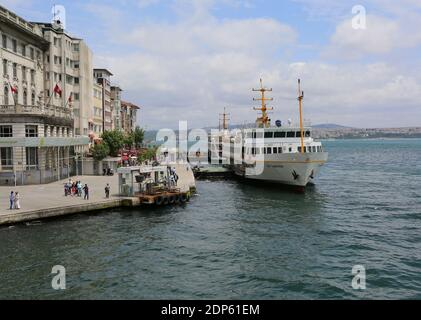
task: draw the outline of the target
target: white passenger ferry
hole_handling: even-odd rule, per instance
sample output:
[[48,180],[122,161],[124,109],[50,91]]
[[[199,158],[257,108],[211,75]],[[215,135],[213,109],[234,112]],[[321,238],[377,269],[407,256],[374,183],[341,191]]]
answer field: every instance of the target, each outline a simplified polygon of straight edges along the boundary
[[281,122],[277,121],[275,126],[271,126],[271,121],[268,116],[268,108],[265,102],[274,100],[265,97],[266,92],[270,92],[273,90],[264,88],[262,81],[259,89],[252,89],[261,93],[261,98],[253,100],[262,102],[261,108],[254,109],[261,111],[261,116],[257,119],[255,128],[241,130],[232,141],[232,155],[241,153],[241,160],[236,163],[234,158],[233,160],[235,173],[247,179],[269,182],[302,187],[307,186],[318,174],[321,168],[327,161],[328,157],[328,153],[324,151],[322,143],[314,140],[311,134],[311,127],[307,127],[303,126],[302,103],[305,94],[301,91],[300,80],[298,80],[299,86],[299,92],[300,126],[293,126],[290,120],[287,126],[283,126]]

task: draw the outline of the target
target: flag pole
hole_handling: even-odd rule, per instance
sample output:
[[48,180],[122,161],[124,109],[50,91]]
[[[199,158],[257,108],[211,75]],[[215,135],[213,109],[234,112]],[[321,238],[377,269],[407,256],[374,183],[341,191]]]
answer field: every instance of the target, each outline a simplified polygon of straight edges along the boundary
[[14,91],[18,91],[17,90],[13,88],[10,82],[11,81],[8,81],[9,85],[10,88],[12,92],[12,96],[15,107],[17,105],[15,97],[15,95]]

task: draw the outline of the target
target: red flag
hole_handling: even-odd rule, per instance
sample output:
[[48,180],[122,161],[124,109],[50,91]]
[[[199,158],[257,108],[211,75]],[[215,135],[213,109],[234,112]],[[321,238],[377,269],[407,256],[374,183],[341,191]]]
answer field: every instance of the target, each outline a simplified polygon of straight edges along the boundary
[[17,87],[12,86],[9,82],[9,85],[11,89],[12,94],[18,94],[18,90]]
[[61,98],[62,96],[62,91],[58,84],[57,83],[54,89],[54,93],[58,94]]
[[68,99],[68,103],[71,104],[72,102],[72,97],[73,93],[70,93],[70,95]]

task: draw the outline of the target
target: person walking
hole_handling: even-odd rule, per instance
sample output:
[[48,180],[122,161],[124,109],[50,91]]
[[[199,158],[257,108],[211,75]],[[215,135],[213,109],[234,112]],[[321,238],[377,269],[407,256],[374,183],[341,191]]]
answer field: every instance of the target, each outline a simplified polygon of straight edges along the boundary
[[14,199],[14,209],[18,209],[17,210],[21,209],[20,204],[20,196],[18,192],[16,192]]
[[14,203],[15,195],[13,191],[12,191],[9,198],[10,202],[10,209],[11,211],[14,207]]
[[80,181],[78,181],[77,186],[78,197],[82,197],[82,185]]
[[86,183],[83,189],[85,194],[84,195],[84,200],[89,200],[89,188],[87,184]]
[[107,199],[111,198],[110,197],[110,186],[108,183],[105,188],[105,194]]

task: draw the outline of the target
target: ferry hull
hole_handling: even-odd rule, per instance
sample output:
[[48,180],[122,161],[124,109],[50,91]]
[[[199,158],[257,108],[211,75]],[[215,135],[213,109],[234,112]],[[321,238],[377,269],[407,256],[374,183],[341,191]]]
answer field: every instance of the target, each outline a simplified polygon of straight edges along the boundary
[[262,182],[266,182],[301,187],[306,187],[319,173],[322,166],[328,161],[328,153],[324,152],[319,153],[293,154],[267,155],[264,159],[256,161],[256,166],[248,167],[244,165],[236,166],[235,171],[236,174],[246,179]]

